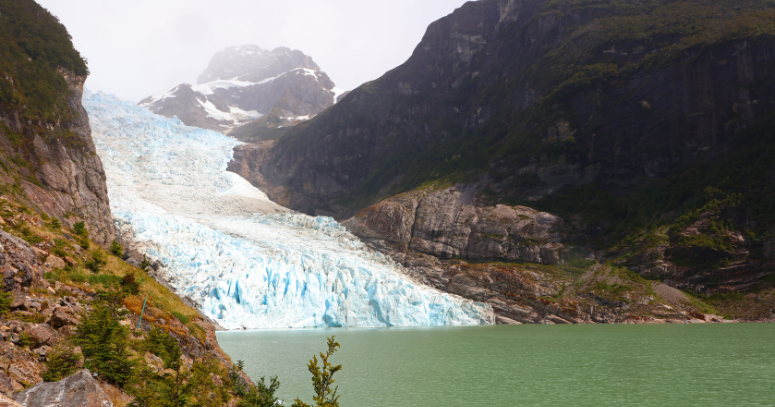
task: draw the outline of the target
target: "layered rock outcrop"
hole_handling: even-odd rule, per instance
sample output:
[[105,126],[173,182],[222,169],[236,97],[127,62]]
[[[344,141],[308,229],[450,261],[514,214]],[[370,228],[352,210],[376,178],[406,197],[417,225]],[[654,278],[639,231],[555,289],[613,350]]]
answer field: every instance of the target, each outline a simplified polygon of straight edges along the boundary
[[7,290],[19,290],[23,287],[28,287],[32,284],[42,279],[44,270],[35,251],[24,241],[4,231],[0,231],[0,270],[2,274],[2,279],[3,287]]
[[[23,193],[30,202],[51,216],[57,217],[69,227],[80,220],[85,221],[90,238],[101,245],[107,246],[114,238],[104,170],[93,143],[87,114],[81,103],[85,78],[63,73],[63,77],[69,82],[71,92],[64,101],[74,109],[75,113],[70,121],[58,120],[37,120],[26,117],[20,111],[0,109],[0,120],[6,127],[6,132],[0,127],[0,153],[8,166],[18,172],[19,176],[15,181],[12,173],[0,174],[0,182],[7,185],[16,183],[21,188],[16,191]],[[23,134],[28,142],[16,147],[10,140],[14,134]]]
[[499,205],[492,207],[475,205],[470,191],[451,188],[425,189],[392,197],[367,208],[343,223],[352,233],[367,240],[381,240],[397,244],[412,250],[445,259],[456,257],[475,260],[490,260],[555,264],[560,262],[563,220],[551,214],[539,212],[527,207]]

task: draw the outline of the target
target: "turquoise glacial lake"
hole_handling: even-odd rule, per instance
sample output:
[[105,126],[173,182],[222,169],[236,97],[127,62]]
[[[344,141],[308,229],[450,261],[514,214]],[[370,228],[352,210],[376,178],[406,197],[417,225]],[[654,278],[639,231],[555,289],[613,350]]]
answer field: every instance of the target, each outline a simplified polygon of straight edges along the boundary
[[306,365],[311,356],[325,349],[327,336],[335,335],[342,348],[330,360],[344,367],[336,377],[342,407],[441,406],[617,406],[775,406],[775,324],[712,324],[703,325],[542,325],[423,328],[341,329],[228,332],[217,333],[221,347],[235,360],[244,360],[246,372],[253,378],[278,375],[281,383],[279,394],[288,407],[296,396],[309,404],[312,400],[312,385]]

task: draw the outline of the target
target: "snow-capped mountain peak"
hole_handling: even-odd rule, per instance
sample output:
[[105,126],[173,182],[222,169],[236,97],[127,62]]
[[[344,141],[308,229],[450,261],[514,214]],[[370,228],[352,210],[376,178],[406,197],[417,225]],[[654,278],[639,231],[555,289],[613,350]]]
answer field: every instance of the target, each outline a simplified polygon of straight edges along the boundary
[[280,125],[294,123],[310,118],[336,102],[343,93],[309,56],[298,50],[282,47],[269,51],[254,45],[244,45],[239,47],[231,47],[215,54],[207,68],[199,77],[196,85],[182,84],[143,99],[139,104],[158,114],[168,117],[177,116],[184,124],[218,131],[223,133],[272,113],[281,121]]

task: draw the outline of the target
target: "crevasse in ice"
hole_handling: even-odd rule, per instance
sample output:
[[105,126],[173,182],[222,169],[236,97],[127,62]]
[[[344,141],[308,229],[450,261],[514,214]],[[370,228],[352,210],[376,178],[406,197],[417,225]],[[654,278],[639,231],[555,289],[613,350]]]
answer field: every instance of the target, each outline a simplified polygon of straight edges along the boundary
[[235,174],[224,171],[237,141],[216,132],[185,126],[178,120],[155,115],[146,109],[101,93],[85,92],[84,104],[89,114],[94,140],[106,171],[111,207],[118,231],[133,235],[133,248],[164,264],[159,273],[178,293],[191,299],[208,315],[228,329],[467,325],[493,323],[493,314],[489,306],[444,293],[412,281],[400,273],[400,267],[381,254],[371,251],[331,218],[301,215],[273,203],[263,193]]

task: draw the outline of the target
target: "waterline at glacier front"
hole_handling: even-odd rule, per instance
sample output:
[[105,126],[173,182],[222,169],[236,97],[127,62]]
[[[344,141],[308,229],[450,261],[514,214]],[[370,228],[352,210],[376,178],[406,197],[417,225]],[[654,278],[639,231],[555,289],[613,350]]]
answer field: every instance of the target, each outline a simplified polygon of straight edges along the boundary
[[106,172],[111,208],[118,232],[123,236],[132,236],[132,248],[163,264],[158,274],[181,295],[190,298],[203,312],[227,329],[472,325],[494,323],[492,309],[486,305],[441,292],[413,281],[402,274],[400,266],[380,254],[367,249],[359,240],[331,218],[308,216],[293,212],[270,201],[265,194],[237,175],[225,170],[238,141],[216,132],[183,125],[179,120],[158,116],[143,108],[101,93],[86,93],[83,102],[89,115],[95,143]]

